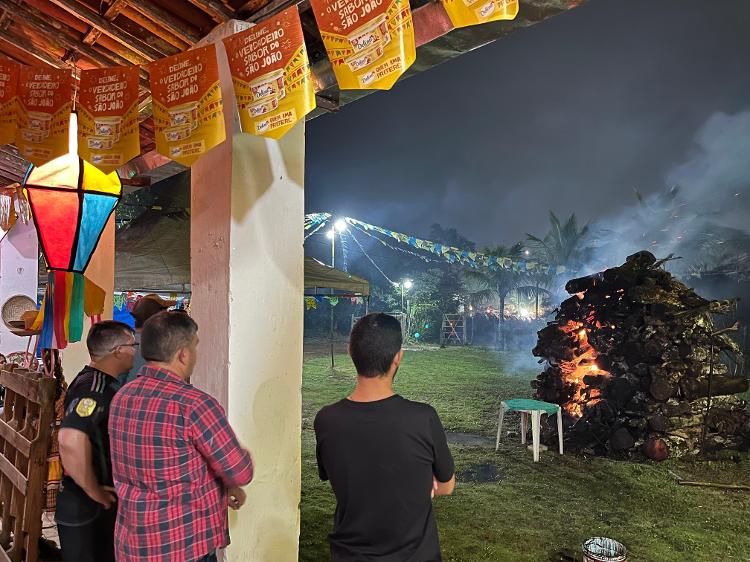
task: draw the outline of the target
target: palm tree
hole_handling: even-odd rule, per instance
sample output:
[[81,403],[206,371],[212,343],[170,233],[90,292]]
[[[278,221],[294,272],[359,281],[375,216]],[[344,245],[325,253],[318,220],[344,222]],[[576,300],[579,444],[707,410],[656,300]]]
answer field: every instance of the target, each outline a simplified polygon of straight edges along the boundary
[[563,266],[566,270],[577,271],[582,268],[586,259],[586,252],[583,246],[589,233],[589,224],[579,228],[577,218],[574,212],[564,223],[550,210],[549,216],[550,228],[544,238],[540,238],[531,234],[527,234],[528,244],[535,259],[542,265],[547,267],[546,273],[538,272],[539,277],[535,281],[535,286],[540,288],[545,287],[554,288],[554,280],[558,274],[552,272]]
[[535,256],[544,263],[550,266],[562,266],[574,268],[581,265],[583,258],[583,250],[582,245],[590,229],[588,223],[579,229],[575,213],[571,214],[567,221],[563,224],[553,211],[549,212],[550,229],[543,239],[527,233],[528,245],[533,248]]
[[[524,282],[524,274],[512,268],[500,268],[496,270],[485,269],[481,270],[467,270],[464,274],[469,283],[476,288],[470,292],[471,299],[475,304],[496,297],[498,298],[500,311],[498,336],[502,336],[504,346],[505,303],[509,294]],[[523,244],[520,242],[508,247],[501,245],[483,250],[483,253],[501,258],[509,258],[515,262],[520,259],[523,253]]]

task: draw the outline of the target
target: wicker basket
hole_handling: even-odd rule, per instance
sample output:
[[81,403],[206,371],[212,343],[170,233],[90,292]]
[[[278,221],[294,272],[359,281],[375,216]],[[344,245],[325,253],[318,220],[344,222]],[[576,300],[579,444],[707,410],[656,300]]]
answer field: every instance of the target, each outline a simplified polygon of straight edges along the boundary
[[15,333],[19,331],[24,331],[24,322],[22,318],[24,313],[37,310],[36,303],[30,297],[23,295],[15,295],[6,300],[2,307],[1,313],[3,322],[7,328]]

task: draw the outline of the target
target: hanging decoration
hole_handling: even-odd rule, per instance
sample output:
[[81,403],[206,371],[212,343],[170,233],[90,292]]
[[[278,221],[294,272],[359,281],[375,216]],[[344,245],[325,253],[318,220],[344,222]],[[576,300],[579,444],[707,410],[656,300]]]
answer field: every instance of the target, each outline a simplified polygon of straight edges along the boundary
[[295,5],[249,29],[224,39],[223,43],[227,54],[243,131],[249,133],[275,139],[279,139],[301,119],[316,107],[314,87],[298,9]]
[[134,66],[81,71],[81,75],[78,105],[77,109],[79,120],[78,138],[79,154],[83,159],[93,164],[106,173],[112,172],[140,154],[140,146],[138,112],[139,68]]
[[390,89],[404,72],[409,68],[416,58],[415,38],[411,11],[408,0],[311,0],[311,5],[329,58],[341,89]]
[[68,146],[68,133],[72,106],[71,97],[73,86],[70,71],[66,69],[54,69],[47,67],[24,67],[20,68],[18,91],[18,126],[15,143],[21,156],[36,166],[40,166],[66,153]]
[[0,145],[14,143],[17,132],[17,101],[18,85],[20,70],[20,65],[10,60],[2,59],[0,62]]
[[23,189],[20,184],[16,183],[4,187],[0,187],[0,241],[2,241],[6,234],[16,223],[19,219],[24,224],[28,224],[30,218],[30,211],[27,200],[23,193]]
[[[463,250],[431,241],[418,238],[346,217],[344,220],[350,225],[364,233],[374,237],[372,233],[377,233],[407,245],[441,257],[450,263],[458,263],[475,268],[486,268],[491,270],[508,269],[516,271],[529,271],[559,274],[564,272],[565,268],[561,266],[547,266],[530,260],[514,260],[510,258],[501,256],[495,256],[471,250]],[[382,241],[383,245],[389,245]]]
[[316,310],[317,308],[317,302],[315,297],[305,297],[305,304],[306,310]]
[[442,3],[451,21],[455,27],[463,27],[486,23],[493,21],[504,20],[513,20],[517,16],[519,9],[519,0],[442,0]]
[[103,231],[121,196],[121,183],[116,173],[106,174],[77,156],[77,122],[74,115],[71,121],[68,153],[42,166],[33,168],[27,178],[24,186],[27,194],[42,251],[49,270],[48,282],[42,307],[34,327],[43,329],[39,344],[42,348],[63,349],[68,342],[80,341],[83,328],[83,315],[99,315],[103,312],[104,291],[84,278],[83,274],[91,258]]
[[222,95],[219,80],[216,48],[213,44],[159,60],[148,65],[152,98],[156,144],[158,152],[186,166],[190,166],[196,159],[226,139]]

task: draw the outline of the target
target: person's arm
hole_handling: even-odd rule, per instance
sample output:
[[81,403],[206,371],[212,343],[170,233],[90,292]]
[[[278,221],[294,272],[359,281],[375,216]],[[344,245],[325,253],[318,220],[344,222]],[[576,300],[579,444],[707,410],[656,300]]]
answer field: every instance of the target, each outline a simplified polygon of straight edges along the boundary
[[318,470],[319,477],[321,481],[325,481],[329,480],[329,478],[323,462],[321,446],[321,432],[319,423],[320,415],[320,411],[314,421],[314,427],[316,438],[316,458]]
[[442,496],[451,495],[454,491],[456,479],[454,474],[448,482],[440,482],[434,477],[434,496]]
[[216,400],[207,394],[201,399],[197,400],[190,412],[190,433],[194,445],[205,460],[214,474],[222,480],[230,495],[244,503],[244,498],[237,497],[236,488],[249,484],[253,477],[254,468],[250,453],[241,446],[234,432],[229,424],[223,409]]
[[453,458],[448,447],[446,435],[439,417],[434,409],[431,409],[430,416],[430,429],[433,448],[433,470],[434,482],[433,493],[437,496],[451,495],[455,487],[455,467]]
[[113,488],[102,486],[98,483],[93,467],[91,442],[87,434],[80,430],[72,428],[61,428],[58,435],[59,451],[62,463],[66,472],[89,497],[102,505],[107,509],[111,508],[116,500]]

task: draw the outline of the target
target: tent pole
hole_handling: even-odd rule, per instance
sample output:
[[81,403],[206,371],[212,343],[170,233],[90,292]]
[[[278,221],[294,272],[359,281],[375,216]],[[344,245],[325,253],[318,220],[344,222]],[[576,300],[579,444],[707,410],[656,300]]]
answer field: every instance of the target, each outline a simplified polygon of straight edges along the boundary
[[331,369],[333,370],[335,366],[334,357],[334,320],[333,305],[329,300],[330,310],[330,340],[331,362]]

